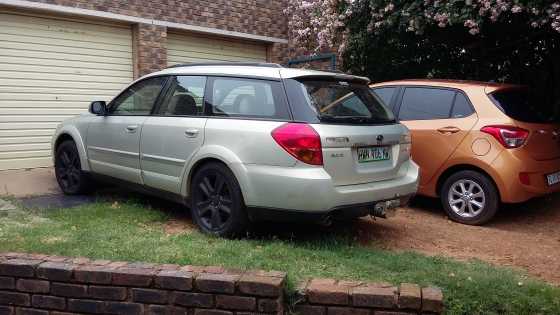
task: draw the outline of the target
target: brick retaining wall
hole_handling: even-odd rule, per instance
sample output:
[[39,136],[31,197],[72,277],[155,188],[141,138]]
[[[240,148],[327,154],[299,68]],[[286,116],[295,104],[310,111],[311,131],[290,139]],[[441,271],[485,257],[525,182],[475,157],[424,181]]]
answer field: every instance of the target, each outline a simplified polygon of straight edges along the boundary
[[77,259],[39,255],[15,254],[0,254],[0,314],[61,315],[69,313],[122,314],[171,314],[218,315],[259,313],[264,314],[283,314],[283,304],[285,273],[277,272],[226,270],[219,267],[205,267],[118,262],[102,260]]
[[427,314],[439,314],[442,309],[441,291],[431,288],[422,289],[412,284],[404,284],[398,289],[387,284],[371,284],[323,279],[311,280],[303,285],[295,307],[284,304],[286,300],[285,293],[286,273],[270,271],[245,271],[211,267],[182,266],[170,264],[135,263],[16,253],[0,253],[0,315],[134,314],[242,315],[257,314],[284,314],[293,309],[300,314],[336,314],[368,315]]
[[422,288],[415,284],[404,283],[397,287],[387,283],[371,283],[348,281],[338,281],[331,279],[314,279],[300,285],[298,290],[299,294],[294,308],[299,314],[320,315],[397,315],[426,314],[441,314],[443,310],[443,298],[441,290],[434,288]]

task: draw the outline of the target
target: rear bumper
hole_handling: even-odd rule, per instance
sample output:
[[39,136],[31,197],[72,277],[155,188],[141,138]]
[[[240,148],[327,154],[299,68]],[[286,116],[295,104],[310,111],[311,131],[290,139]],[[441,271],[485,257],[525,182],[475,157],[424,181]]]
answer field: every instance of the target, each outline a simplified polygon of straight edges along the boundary
[[[560,184],[556,184],[552,186],[547,185],[546,175],[560,171],[560,159],[549,160],[545,161],[537,161],[525,156],[519,156],[505,150],[493,161],[492,166],[495,170],[497,175],[495,179],[498,185],[502,201],[508,203],[514,203],[523,202],[535,197],[538,197],[560,191]],[[529,185],[522,184],[519,178],[521,172],[527,173],[529,177],[530,181]]]
[[[249,218],[253,221],[293,222],[326,222],[332,219],[349,219],[363,217],[369,215],[375,215],[373,210],[375,209],[375,205],[386,200],[377,201],[369,203],[348,205],[331,209],[326,211],[306,211],[290,209],[284,209],[257,207],[248,207]],[[413,194],[398,198],[401,206],[406,206],[414,195]]]
[[245,165],[246,177],[243,184],[245,201],[249,209],[272,209],[274,213],[283,211],[300,213],[323,214],[335,211],[351,211],[347,209],[367,208],[378,201],[404,198],[417,193],[419,168],[413,161],[408,161],[401,166],[400,177],[394,179],[370,183],[341,186],[333,186],[330,175],[321,167],[277,167],[257,165]]

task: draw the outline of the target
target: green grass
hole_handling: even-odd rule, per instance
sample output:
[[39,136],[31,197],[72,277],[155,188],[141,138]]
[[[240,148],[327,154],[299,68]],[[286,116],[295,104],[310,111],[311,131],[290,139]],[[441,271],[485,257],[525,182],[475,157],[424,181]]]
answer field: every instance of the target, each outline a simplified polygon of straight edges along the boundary
[[[173,214],[134,203],[126,203],[115,207],[110,203],[102,202],[70,209],[42,211],[27,210],[0,218],[0,251],[20,251],[106,259],[201,265],[214,265],[247,269],[255,268],[288,272],[290,289],[300,280],[310,277],[325,277],[374,281],[385,281],[393,283],[408,282],[437,286],[443,289],[448,314],[560,314],[560,289],[530,278],[520,272],[504,268],[496,268],[480,261],[461,262],[439,257],[430,257],[410,252],[400,253],[359,246],[352,238],[349,230],[321,230],[307,227],[308,232],[292,235],[280,232],[265,233],[259,236],[241,240],[228,240],[209,237],[196,232],[172,235],[165,234],[164,223]],[[290,225],[280,229],[292,229]]]

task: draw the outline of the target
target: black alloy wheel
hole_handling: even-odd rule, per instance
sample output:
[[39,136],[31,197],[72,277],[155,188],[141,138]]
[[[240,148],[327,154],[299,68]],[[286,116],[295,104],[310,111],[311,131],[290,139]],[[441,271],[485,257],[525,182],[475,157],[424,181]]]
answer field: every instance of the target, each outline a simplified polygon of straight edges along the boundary
[[242,196],[238,183],[233,174],[225,165],[218,163],[209,163],[202,166],[193,177],[191,193],[192,199],[192,204],[191,206],[193,218],[203,232],[220,236],[231,237],[237,236],[246,231],[248,221]]
[[55,173],[57,181],[62,191],[66,194],[74,195],[75,194],[80,194],[86,192],[89,184],[89,180],[86,174],[81,169],[80,157],[74,142],[70,140],[67,140],[60,144],[56,151],[55,164]]

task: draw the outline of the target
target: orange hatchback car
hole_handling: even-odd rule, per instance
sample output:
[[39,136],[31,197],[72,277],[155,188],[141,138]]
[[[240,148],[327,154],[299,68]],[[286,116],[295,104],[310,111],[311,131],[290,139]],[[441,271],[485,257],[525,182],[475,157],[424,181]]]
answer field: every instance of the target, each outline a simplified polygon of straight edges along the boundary
[[412,131],[412,158],[421,166],[419,194],[440,198],[444,208],[450,218],[461,223],[477,225],[485,223],[495,215],[501,202],[506,203],[517,203],[560,190],[560,126],[532,106],[527,89],[521,86],[465,81],[431,80],[408,80],[372,84],[372,89],[393,111],[400,121]]

